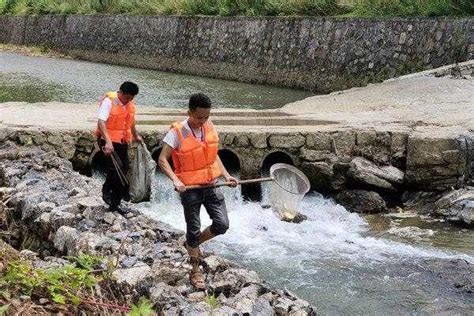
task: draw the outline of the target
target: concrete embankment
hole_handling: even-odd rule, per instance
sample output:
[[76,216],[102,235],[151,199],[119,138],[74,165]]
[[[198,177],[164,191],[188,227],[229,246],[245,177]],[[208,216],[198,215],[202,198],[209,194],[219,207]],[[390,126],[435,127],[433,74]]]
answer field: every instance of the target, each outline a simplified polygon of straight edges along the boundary
[[93,61],[189,74],[252,83],[261,83],[320,92],[336,91],[377,81],[424,69],[430,69],[472,58],[474,49],[473,36],[474,18],[388,18],[376,19],[285,17],[201,17],[75,15],[69,16],[0,16],[0,43],[46,46],[76,57]]

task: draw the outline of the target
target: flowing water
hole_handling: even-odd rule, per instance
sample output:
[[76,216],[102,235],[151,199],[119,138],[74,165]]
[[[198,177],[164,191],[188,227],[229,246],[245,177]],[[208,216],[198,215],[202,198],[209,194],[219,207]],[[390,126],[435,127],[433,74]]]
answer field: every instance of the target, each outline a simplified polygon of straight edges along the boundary
[[[227,233],[214,239],[206,245],[206,249],[239,263],[257,272],[272,286],[288,289],[314,305],[319,313],[326,315],[363,315],[432,314],[442,313],[467,315],[474,311],[474,296],[457,290],[450,284],[445,283],[425,266],[425,259],[440,259],[459,258],[474,263],[474,235],[473,231],[450,228],[446,224],[409,214],[393,214],[363,217],[355,213],[350,213],[341,206],[313,191],[304,198],[300,210],[309,219],[300,224],[282,222],[267,208],[262,208],[260,203],[242,201],[239,189],[222,188],[226,198],[231,226]],[[155,183],[152,201],[140,204],[142,211],[154,218],[168,223],[179,229],[185,230],[184,217],[177,193],[173,190],[171,182],[158,173]],[[204,209],[201,214],[203,228],[211,223]]]
[[67,59],[25,56],[20,54],[0,51],[0,103],[11,101],[40,102],[55,101],[77,103],[94,103],[106,91],[117,90],[122,82],[128,80],[136,82],[140,88],[140,92],[136,99],[137,104],[163,107],[182,108],[187,107],[187,100],[192,93],[201,92],[208,94],[216,107],[224,107],[266,109],[277,108],[289,103],[311,96],[310,92],[259,85],[253,85],[229,81],[220,80],[119,66]]

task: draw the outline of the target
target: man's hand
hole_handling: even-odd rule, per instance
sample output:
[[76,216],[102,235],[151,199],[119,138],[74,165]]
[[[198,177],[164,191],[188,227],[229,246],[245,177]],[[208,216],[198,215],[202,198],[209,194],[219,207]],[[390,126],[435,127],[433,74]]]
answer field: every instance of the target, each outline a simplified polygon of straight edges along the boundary
[[102,148],[103,151],[106,156],[107,154],[107,156],[111,154],[114,150],[112,142],[108,141]]
[[143,144],[144,141],[142,137],[140,136],[142,135],[137,135],[136,137],[136,141],[142,144]]
[[186,188],[184,184],[178,179],[174,181],[173,182],[173,183],[175,187],[176,191],[180,192],[181,193],[186,191]]
[[238,180],[235,178],[229,175],[230,176],[226,176],[225,179],[226,182],[231,182],[233,183],[228,186],[232,187],[236,187],[238,184]]

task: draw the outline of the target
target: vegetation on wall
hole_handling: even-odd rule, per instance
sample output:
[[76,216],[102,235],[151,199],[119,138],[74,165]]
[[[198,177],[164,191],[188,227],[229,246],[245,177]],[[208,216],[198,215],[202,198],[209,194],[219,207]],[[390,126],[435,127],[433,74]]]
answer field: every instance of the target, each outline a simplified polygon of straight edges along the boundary
[[62,14],[121,14],[144,15],[207,15],[236,16],[240,15],[251,16],[345,16],[364,17],[395,16],[463,16],[474,15],[474,1],[470,0],[0,0],[0,14],[17,15]]

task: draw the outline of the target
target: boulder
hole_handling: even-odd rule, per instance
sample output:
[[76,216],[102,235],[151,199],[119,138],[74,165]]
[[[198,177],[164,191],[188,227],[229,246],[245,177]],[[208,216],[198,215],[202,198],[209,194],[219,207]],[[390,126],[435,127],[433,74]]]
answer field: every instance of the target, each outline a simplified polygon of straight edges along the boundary
[[387,210],[386,203],[378,193],[372,191],[356,190],[349,190],[339,193],[335,198],[336,202],[342,205],[348,210],[352,212],[363,213],[376,213],[383,212]]
[[395,167],[389,166],[378,167],[375,163],[361,157],[356,157],[350,162],[347,177],[362,185],[368,187],[374,187],[380,189],[391,190],[395,190],[397,186],[403,183],[404,177],[404,172]]

